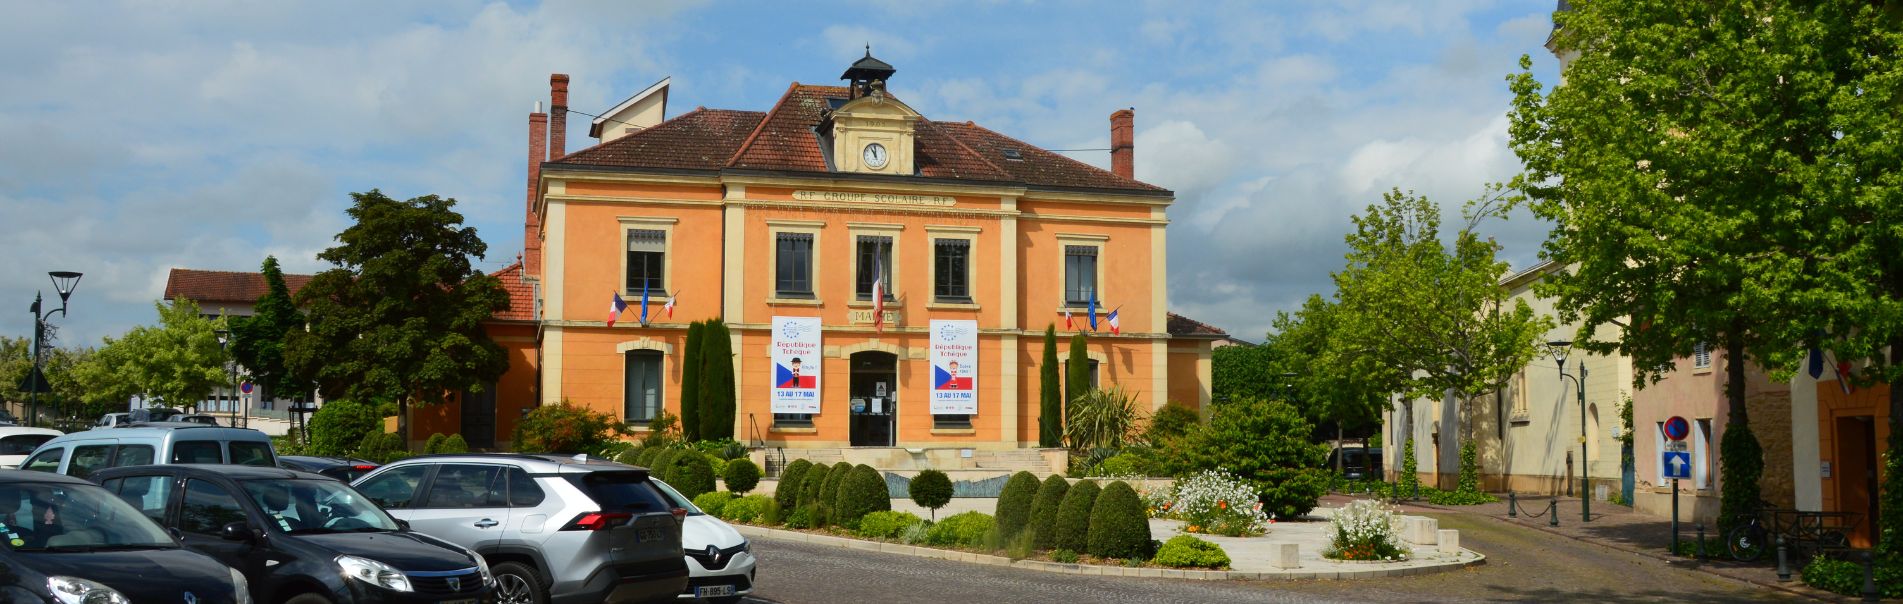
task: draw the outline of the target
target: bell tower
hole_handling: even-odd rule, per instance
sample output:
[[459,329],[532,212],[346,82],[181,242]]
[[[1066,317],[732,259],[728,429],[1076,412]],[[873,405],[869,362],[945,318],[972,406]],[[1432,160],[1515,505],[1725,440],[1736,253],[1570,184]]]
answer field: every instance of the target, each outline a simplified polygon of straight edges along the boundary
[[842,101],[836,99],[820,128],[832,141],[832,156],[835,170],[841,172],[899,175],[915,175],[915,127],[920,115],[914,110],[886,93],[885,84],[896,71],[892,66],[871,56],[868,45],[865,56],[852,64],[840,77],[849,82],[849,97]]

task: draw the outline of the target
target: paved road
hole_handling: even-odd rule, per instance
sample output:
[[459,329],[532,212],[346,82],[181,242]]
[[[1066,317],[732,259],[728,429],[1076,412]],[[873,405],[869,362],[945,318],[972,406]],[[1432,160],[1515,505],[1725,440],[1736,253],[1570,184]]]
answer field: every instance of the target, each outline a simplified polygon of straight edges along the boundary
[[979,602],[986,604],[1062,602],[1469,602],[1481,601],[1712,602],[1756,602],[1785,600],[1782,594],[1678,568],[1650,559],[1484,519],[1452,515],[1439,517],[1442,528],[1460,528],[1464,545],[1489,555],[1488,563],[1477,568],[1423,576],[1362,581],[1222,582],[1088,577],[968,564],[766,539],[755,539],[755,553],[762,559],[754,601],[793,604],[836,602],[924,603]]

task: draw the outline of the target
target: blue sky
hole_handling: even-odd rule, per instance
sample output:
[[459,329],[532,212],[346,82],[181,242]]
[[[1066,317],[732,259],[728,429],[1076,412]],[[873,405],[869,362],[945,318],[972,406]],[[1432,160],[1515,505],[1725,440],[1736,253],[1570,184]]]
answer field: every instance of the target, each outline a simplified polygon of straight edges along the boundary
[[[1506,145],[1507,75],[1521,54],[1532,54],[1542,81],[1553,82],[1556,63],[1541,46],[1550,30],[1551,1],[1438,0],[1373,2],[919,2],[591,2],[19,3],[0,26],[0,152],[0,306],[24,310],[36,289],[52,294],[46,270],[86,272],[63,326],[66,342],[92,341],[150,321],[169,267],[255,271],[265,254],[276,254],[291,272],[322,270],[314,257],[344,225],[349,192],[378,188],[401,198],[431,193],[454,197],[491,247],[485,267],[500,268],[519,251],[527,111],[546,96],[549,72],[572,74],[571,107],[596,114],[661,77],[672,76],[670,116],[700,106],[764,111],[794,81],[829,84],[870,43],[874,54],[898,67],[890,89],[933,120],[969,120],[1048,148],[1105,148],[1111,110],[1137,109],[1137,177],[1177,191],[1170,232],[1170,294],[1175,310],[1259,340],[1276,311],[1296,308],[1307,294],[1332,290],[1329,272],[1340,267],[1349,217],[1392,187],[1419,190],[1454,212],[1486,182],[1508,179],[1518,167]],[[1487,225],[1516,266],[1533,261],[1545,226],[1521,216]],[[0,312],[0,334],[30,334],[30,314]],[[570,151],[585,146],[587,117],[573,114]],[[1079,152],[1077,159],[1107,166],[1104,152]]]

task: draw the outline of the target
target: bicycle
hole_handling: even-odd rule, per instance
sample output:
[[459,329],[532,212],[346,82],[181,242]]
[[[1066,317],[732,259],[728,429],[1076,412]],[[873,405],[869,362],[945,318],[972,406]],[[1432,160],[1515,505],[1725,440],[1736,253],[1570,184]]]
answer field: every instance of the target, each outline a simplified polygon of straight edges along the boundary
[[[1724,537],[1726,549],[1734,559],[1741,561],[1755,561],[1762,557],[1769,547],[1771,535],[1779,533],[1775,512],[1777,508],[1769,502],[1761,500],[1753,510],[1738,514],[1743,521],[1729,530]],[[1765,521],[1766,512],[1772,512],[1770,522]]]

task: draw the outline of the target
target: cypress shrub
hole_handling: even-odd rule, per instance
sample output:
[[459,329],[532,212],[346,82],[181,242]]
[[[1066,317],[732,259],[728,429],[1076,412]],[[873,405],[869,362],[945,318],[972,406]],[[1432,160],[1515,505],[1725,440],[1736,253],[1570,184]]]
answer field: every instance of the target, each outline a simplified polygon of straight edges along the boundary
[[721,319],[712,319],[705,328],[703,336],[699,397],[701,397],[700,438],[704,440],[733,439],[736,393],[733,369],[730,331]]
[[441,448],[447,437],[441,433],[434,433],[426,439],[422,452],[425,454],[435,454],[441,452]]
[[814,464],[804,475],[801,483],[798,499],[793,509],[802,509],[812,506],[816,506],[820,499],[823,483],[832,469],[827,464]]
[[[1091,391],[1090,380],[1091,374],[1087,352],[1087,341],[1083,331],[1075,332],[1071,339],[1066,369],[1066,381],[1065,400],[1066,406]],[[1072,443],[1073,448],[1077,445]]]
[[1097,557],[1148,560],[1151,553],[1151,535],[1146,515],[1139,497],[1127,483],[1117,481],[1109,484],[1096,499],[1090,514],[1086,552]]
[[852,468],[843,480],[835,510],[834,523],[852,530],[858,530],[861,520],[870,512],[890,511],[890,494],[882,474],[870,466],[859,465]]
[[1056,338],[1054,324],[1050,324],[1044,337],[1044,350],[1041,358],[1040,379],[1039,445],[1045,448],[1062,447],[1063,427],[1063,405],[1062,384],[1059,376]]
[[703,352],[706,324],[702,321],[695,321],[690,324],[685,343],[682,362],[682,385],[680,391],[680,421],[682,433],[685,440],[692,442],[700,439],[702,406],[700,393]]
[[742,458],[729,461],[722,475],[728,491],[741,495],[751,492],[758,485],[761,473],[760,468],[749,459]]
[[922,470],[912,479],[908,488],[908,493],[913,502],[930,510],[935,521],[935,511],[948,504],[953,494],[953,486],[946,473],[933,469]]
[[1021,471],[1011,476],[1002,490],[994,512],[999,539],[1000,543],[1010,543],[1029,522],[1032,506],[1040,487],[1039,483],[1035,476],[1027,471]]
[[833,523],[833,513],[836,508],[840,484],[853,468],[851,464],[842,461],[829,469],[821,484],[821,490],[817,498],[818,512],[814,520],[821,525]]
[[691,500],[705,493],[716,491],[715,477],[711,464],[705,455],[692,451],[687,451],[676,457],[665,480],[684,496]]
[[1059,504],[1055,520],[1052,527],[1054,533],[1051,542],[1053,548],[1081,552],[1087,549],[1091,513],[1101,489],[1094,481],[1080,481],[1069,489]]
[[1032,547],[1039,550],[1050,549],[1055,533],[1053,526],[1059,506],[1070,488],[1069,482],[1059,475],[1052,475],[1045,480],[1039,488],[1033,501],[1028,527],[1033,536]]
[[807,473],[814,465],[805,459],[796,459],[788,464],[781,472],[776,487],[774,498],[779,508],[789,510],[796,507],[799,503],[804,479]]
[[468,453],[470,450],[466,439],[459,433],[449,435],[439,447],[439,453]]

